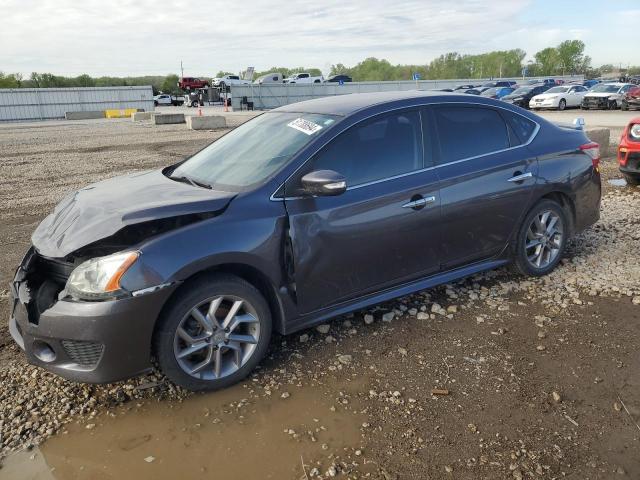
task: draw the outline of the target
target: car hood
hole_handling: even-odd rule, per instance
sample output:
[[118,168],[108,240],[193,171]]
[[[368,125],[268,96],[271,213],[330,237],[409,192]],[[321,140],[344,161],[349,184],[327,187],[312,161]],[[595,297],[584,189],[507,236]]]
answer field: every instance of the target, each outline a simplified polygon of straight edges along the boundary
[[502,100],[515,100],[524,98],[527,96],[524,94],[519,94],[517,95],[509,94],[502,97]]
[[41,255],[54,258],[64,257],[78,249],[114,234],[127,225],[190,214],[210,212],[214,213],[224,210],[236,194],[206,189],[175,181],[168,178],[159,170],[145,172],[133,173],[89,185],[69,195],[56,206],[53,212],[42,221],[32,235],[32,244]]

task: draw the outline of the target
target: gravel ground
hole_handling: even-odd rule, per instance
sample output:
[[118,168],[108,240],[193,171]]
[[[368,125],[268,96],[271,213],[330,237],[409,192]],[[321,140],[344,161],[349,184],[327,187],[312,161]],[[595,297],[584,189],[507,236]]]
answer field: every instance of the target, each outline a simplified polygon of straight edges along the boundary
[[[549,276],[532,281],[503,270],[490,272],[351,315],[291,337],[274,339],[269,358],[253,378],[252,408],[260,408],[261,397],[288,392],[283,401],[294,401],[300,389],[319,388],[329,376],[340,386],[332,391],[334,408],[366,415],[360,443],[350,450],[312,459],[313,477],[378,478],[608,478],[617,477],[640,478],[640,382],[638,378],[640,327],[640,269],[636,258],[640,247],[640,189],[605,184],[601,222],[572,241],[560,267]],[[166,164],[200,148],[221,132],[190,132],[179,126],[154,127],[122,121],[0,129],[0,143],[3,153],[0,175],[0,244],[4,250],[0,279],[6,285],[29,241],[29,233],[66,191],[105,177]],[[190,396],[155,374],[113,385],[95,386],[73,384],[26,364],[3,326],[0,332],[0,451],[4,453],[40,443],[73,421],[89,422],[114,406],[149,399],[171,402]],[[603,163],[604,179],[619,177],[613,158]],[[7,292],[0,293],[0,316],[8,317]],[[357,388],[346,388],[354,378],[360,378]]]

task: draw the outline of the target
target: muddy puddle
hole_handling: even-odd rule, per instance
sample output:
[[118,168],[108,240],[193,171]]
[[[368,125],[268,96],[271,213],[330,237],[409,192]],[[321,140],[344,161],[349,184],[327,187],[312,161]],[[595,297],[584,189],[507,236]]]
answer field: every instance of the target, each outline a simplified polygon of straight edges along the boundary
[[272,396],[252,394],[248,391],[251,385],[241,385],[221,392],[195,395],[181,402],[170,401],[134,403],[106,412],[87,422],[70,424],[61,432],[36,449],[14,454],[5,459],[0,479],[22,480],[113,479],[193,479],[197,478],[246,479],[303,479],[314,467],[323,473],[334,463],[352,457],[364,462],[364,458],[353,452],[361,448],[361,426],[365,419],[354,402],[344,405],[329,385],[294,387],[274,391]]

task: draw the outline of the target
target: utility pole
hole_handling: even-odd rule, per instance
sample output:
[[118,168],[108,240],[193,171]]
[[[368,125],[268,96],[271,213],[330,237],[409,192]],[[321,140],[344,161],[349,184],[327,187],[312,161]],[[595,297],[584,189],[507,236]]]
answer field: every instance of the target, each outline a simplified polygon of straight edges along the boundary
[[180,66],[181,70],[181,78],[184,78],[184,76],[183,63],[181,59],[181,68]]

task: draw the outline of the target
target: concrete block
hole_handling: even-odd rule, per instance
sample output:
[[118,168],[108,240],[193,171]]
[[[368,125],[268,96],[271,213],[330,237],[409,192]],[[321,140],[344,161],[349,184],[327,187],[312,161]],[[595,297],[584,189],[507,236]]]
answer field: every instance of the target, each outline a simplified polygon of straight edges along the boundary
[[79,120],[96,119],[105,118],[105,114],[104,111],[80,111],[76,112],[65,112],[65,120]]
[[610,129],[606,128],[594,128],[590,129],[586,129],[585,133],[590,140],[599,144],[600,146],[600,153],[602,157],[608,156],[610,148]]
[[182,113],[154,113],[152,116],[153,123],[157,125],[166,124],[178,124],[185,123],[185,115]]
[[226,118],[222,116],[212,115],[208,116],[190,116],[186,117],[186,121],[188,129],[197,130],[209,130],[213,129],[226,128],[227,125]]
[[134,112],[131,117],[133,122],[138,121],[151,120],[152,116],[152,112]]

